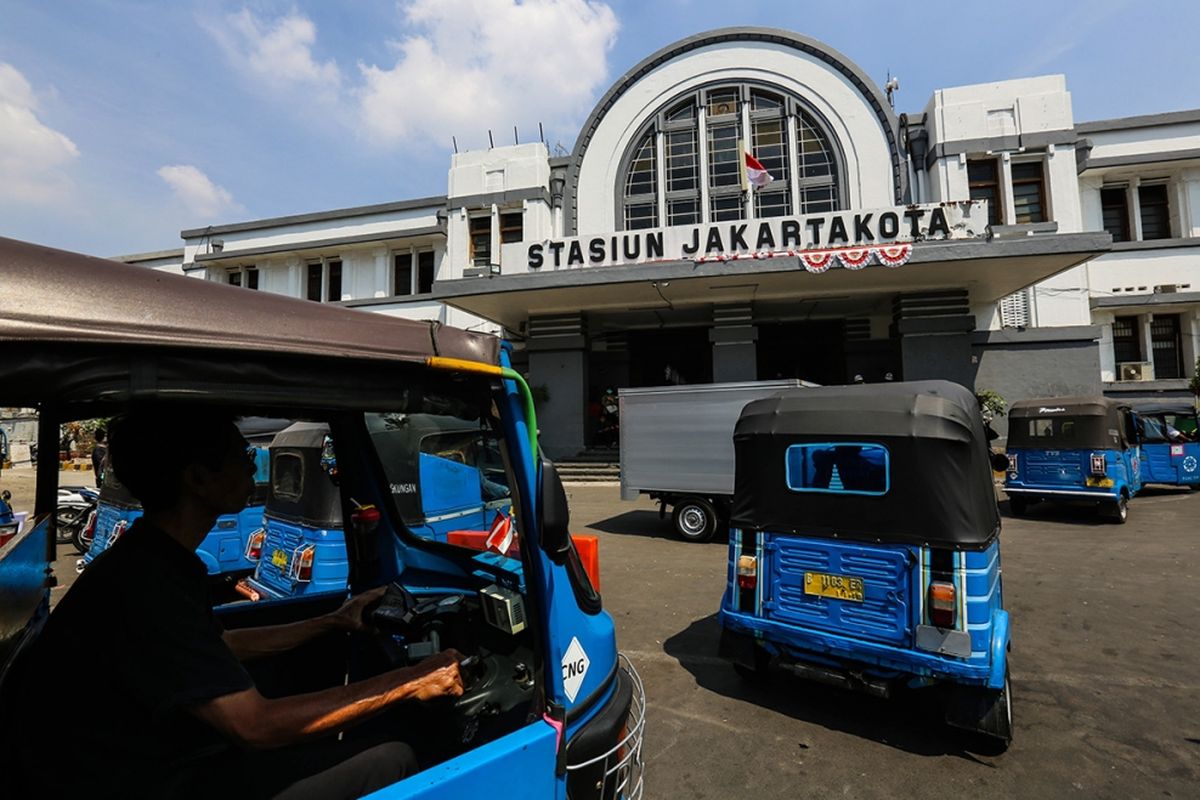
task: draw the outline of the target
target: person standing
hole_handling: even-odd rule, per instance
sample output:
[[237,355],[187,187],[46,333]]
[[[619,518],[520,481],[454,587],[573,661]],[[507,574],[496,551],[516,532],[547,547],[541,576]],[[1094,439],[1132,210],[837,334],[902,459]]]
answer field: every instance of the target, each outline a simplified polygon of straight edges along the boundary
[[96,487],[100,488],[103,478],[103,470],[107,453],[107,432],[105,428],[101,427],[96,429],[94,436],[94,444],[91,456]]

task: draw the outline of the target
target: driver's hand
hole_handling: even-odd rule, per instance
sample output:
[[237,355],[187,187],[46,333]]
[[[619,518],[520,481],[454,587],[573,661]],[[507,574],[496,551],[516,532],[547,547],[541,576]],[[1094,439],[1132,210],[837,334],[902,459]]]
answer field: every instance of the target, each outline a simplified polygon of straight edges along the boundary
[[341,629],[349,631],[365,631],[370,630],[369,622],[364,617],[363,612],[366,607],[382,598],[386,591],[386,585],[360,593],[349,599],[336,611],[331,615],[336,625]]
[[411,669],[419,675],[411,681],[415,689],[414,699],[424,701],[446,696],[457,697],[464,693],[464,683],[459,667],[460,662],[464,660],[464,656],[456,650],[447,649],[420,662]]

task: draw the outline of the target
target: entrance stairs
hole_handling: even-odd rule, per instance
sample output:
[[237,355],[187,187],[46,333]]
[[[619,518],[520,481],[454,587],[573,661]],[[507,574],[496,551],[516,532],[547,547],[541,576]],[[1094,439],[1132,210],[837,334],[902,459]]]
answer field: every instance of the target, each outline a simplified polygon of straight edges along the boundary
[[571,458],[555,462],[555,466],[561,479],[565,485],[585,484],[618,484],[620,479],[619,450],[614,447],[590,447]]

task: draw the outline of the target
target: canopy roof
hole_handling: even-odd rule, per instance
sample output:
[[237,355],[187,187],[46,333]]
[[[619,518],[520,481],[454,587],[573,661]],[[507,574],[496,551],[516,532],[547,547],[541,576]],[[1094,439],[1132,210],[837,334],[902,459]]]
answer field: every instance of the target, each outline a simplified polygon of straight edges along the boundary
[[[225,387],[230,398],[250,384],[273,388],[275,395],[296,399],[298,388],[326,390],[331,396],[318,401],[330,406],[351,401],[345,386],[360,388],[364,394],[396,376],[382,364],[419,365],[432,355],[499,364],[499,339],[427,322],[410,321],[206,281],[0,238],[0,345],[5,355],[6,380],[0,388],[0,406],[36,405],[53,399],[66,404],[104,397],[117,401],[135,396],[185,394],[202,386]],[[395,396],[394,384],[384,394]]]
[[1158,401],[1134,404],[1134,411],[1142,415],[1163,414],[1174,414],[1182,416],[1200,416],[1194,404],[1180,400],[1175,401]]
[[1061,414],[1079,416],[1108,416],[1128,404],[1101,396],[1073,396],[1067,397],[1032,399],[1017,401],[1012,404],[1008,415],[1013,418],[1041,417],[1050,414]]

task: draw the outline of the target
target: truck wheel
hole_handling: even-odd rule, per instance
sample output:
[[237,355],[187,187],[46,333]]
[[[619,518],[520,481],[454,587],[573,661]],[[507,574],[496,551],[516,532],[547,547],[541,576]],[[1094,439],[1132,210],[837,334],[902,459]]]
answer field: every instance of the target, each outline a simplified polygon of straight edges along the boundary
[[672,521],[676,531],[680,537],[686,541],[697,542],[704,542],[710,540],[716,530],[717,522],[717,513],[713,505],[708,501],[702,498],[687,498],[675,504],[672,516]]

